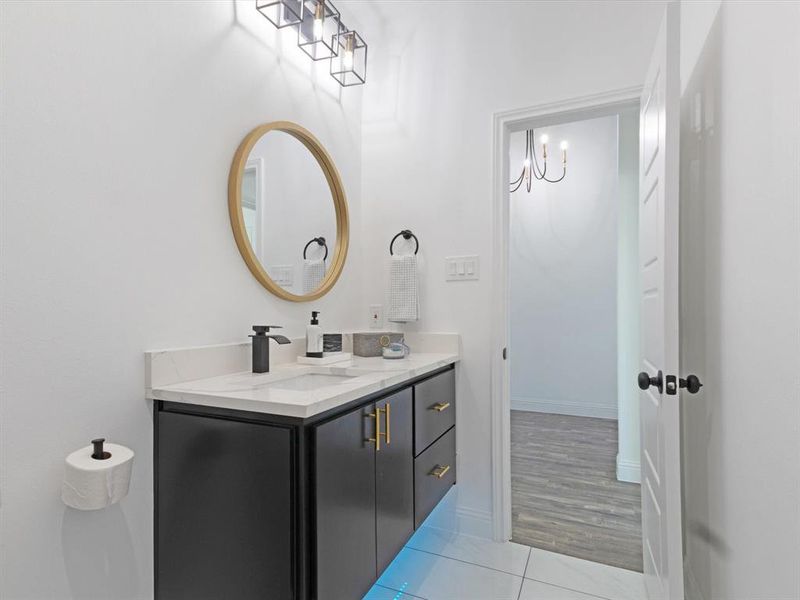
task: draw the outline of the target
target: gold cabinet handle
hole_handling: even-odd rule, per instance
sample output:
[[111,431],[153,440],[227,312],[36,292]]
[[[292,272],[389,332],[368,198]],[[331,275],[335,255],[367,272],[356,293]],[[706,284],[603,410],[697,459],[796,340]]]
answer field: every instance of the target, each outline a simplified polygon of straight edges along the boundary
[[387,435],[381,432],[380,419],[380,414],[384,410],[376,407],[375,412],[365,415],[375,419],[375,424],[376,436],[373,438],[368,438],[368,442],[374,442],[376,447],[376,451],[380,451],[380,439],[382,435]]
[[444,402],[446,403],[438,403],[430,407],[432,411],[433,410],[438,411],[436,412],[441,412],[445,410],[450,407],[450,403],[448,402]]
[[390,420],[391,410],[391,406],[388,402],[384,408],[385,416],[386,428],[386,432],[385,437],[386,445],[390,445],[391,441],[391,425]]
[[434,476],[440,479],[451,469],[450,465],[442,466],[437,465],[437,467],[432,470],[428,475]]

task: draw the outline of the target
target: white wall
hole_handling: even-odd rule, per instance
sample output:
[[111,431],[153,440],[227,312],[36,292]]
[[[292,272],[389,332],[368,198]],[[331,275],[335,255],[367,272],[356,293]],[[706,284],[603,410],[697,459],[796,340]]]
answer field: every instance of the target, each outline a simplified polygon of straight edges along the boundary
[[636,381],[640,362],[639,353],[639,339],[640,333],[638,245],[639,238],[638,208],[639,204],[639,121],[638,108],[619,114],[619,197],[617,255],[617,371],[618,417],[617,479],[638,483],[640,479],[640,443],[639,392]]
[[[463,358],[458,374],[459,470],[456,504],[461,525],[491,536],[490,363],[490,322],[492,289],[491,120],[493,112],[641,84],[664,4],[657,2],[598,3],[594,2],[461,2],[417,2],[374,5],[371,26],[370,73],[365,92],[363,155],[363,235],[366,249],[362,305],[386,303],[386,244],[397,231],[408,226],[418,235],[425,264],[421,277],[421,320],[406,329],[457,331],[462,334]],[[444,282],[444,256],[480,254],[482,276],[480,282]]]
[[[326,327],[353,328],[360,291],[361,88],[342,91],[329,77],[326,64],[314,65],[296,46],[291,34],[280,34],[246,2],[3,2],[0,6],[0,37],[2,61],[2,355],[0,425],[2,464],[0,524],[0,595],[5,599],[152,598],[152,408],[144,399],[144,350],[245,340],[253,323],[284,323],[290,337],[301,336],[309,310],[322,309]],[[234,152],[244,135],[258,123],[281,119],[296,120],[318,136],[336,161],[349,195],[353,228],[351,254],[341,280],[329,295],[314,304],[291,304],[272,297],[250,276],[233,241],[227,211],[227,176]],[[84,514],[64,507],[59,498],[64,456],[100,434],[136,451],[131,494],[115,508]]]
[[683,87],[681,141],[681,373],[697,373],[705,385],[697,396],[684,395],[682,403],[685,545],[689,598],[739,600],[800,598],[800,382],[797,377],[800,360],[800,172],[800,4],[793,2],[728,2],[716,5],[685,3],[682,8]]
[[[152,590],[152,409],[143,399],[143,350],[244,339],[254,322],[274,321],[289,325],[289,336],[301,335],[310,306],[279,302],[257,286],[239,257],[227,222],[226,183],[229,164],[240,139],[259,121],[294,119],[312,130],[330,150],[344,178],[351,207],[352,249],[342,278],[332,293],[317,303],[330,329],[365,325],[368,304],[385,303],[385,243],[403,226],[416,229],[425,261],[421,321],[409,329],[460,331],[465,355],[459,371],[459,515],[488,532],[490,501],[489,378],[491,289],[490,116],[495,111],[640,84],[663,7],[661,3],[460,3],[339,3],[349,15],[360,9],[371,50],[362,142],[360,89],[339,91],[321,64],[315,65],[252,10],[251,1],[195,3],[1,3],[2,133],[2,309],[0,529],[0,595],[4,598],[149,598]],[[704,391],[684,402],[686,557],[705,598],[800,598],[798,493],[800,400],[798,392],[798,159],[798,4],[761,2],[724,5],[707,41],[702,29],[708,5],[690,3],[684,9],[684,55],[701,57],[695,73],[686,79],[685,113],[702,115],[702,126],[683,125],[682,167],[695,175],[693,193],[685,195],[683,255],[696,258],[684,280],[684,366],[704,378]],[[129,445],[137,452],[131,496],[114,509],[87,514],[67,510],[58,499],[63,456],[98,434]],[[444,284],[444,255],[479,253],[484,267],[480,282]]]
[[[569,142],[567,177],[556,185],[534,180],[530,195],[523,186],[510,196],[509,279],[510,293],[510,380],[512,409],[617,419],[617,252],[619,199],[618,144],[618,117],[614,115],[535,129],[536,150],[541,162],[540,134],[548,134],[551,141],[547,176],[554,180],[562,173],[560,140]],[[511,180],[515,180],[524,157],[525,131],[511,134],[510,145]]]

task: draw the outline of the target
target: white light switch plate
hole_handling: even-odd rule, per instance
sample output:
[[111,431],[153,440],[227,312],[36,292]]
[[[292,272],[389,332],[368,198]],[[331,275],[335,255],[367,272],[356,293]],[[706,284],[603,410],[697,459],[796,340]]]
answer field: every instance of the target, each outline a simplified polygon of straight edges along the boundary
[[290,265],[273,265],[268,270],[271,279],[277,284],[282,286],[289,287],[294,284],[294,268]]
[[383,305],[369,305],[369,320],[371,329],[379,329],[383,328]]
[[445,257],[445,269],[446,281],[454,281],[479,280],[479,257],[476,255],[469,256]]

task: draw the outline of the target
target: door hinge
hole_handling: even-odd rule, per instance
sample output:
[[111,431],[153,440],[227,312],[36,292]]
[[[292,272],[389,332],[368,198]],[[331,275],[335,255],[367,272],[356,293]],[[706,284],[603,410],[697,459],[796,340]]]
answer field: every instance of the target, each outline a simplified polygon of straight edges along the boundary
[[504,347],[502,350],[502,358],[503,360],[507,360],[508,353],[507,348],[508,347]]

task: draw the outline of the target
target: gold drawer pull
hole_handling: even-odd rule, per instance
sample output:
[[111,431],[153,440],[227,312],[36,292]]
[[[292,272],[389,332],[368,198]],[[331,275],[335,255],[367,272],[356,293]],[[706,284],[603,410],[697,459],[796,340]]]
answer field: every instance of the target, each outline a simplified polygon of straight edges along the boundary
[[451,469],[450,465],[442,466],[438,466],[432,470],[428,475],[435,476],[440,479]]
[[438,403],[429,408],[436,411],[441,412],[445,410],[450,407],[450,403],[448,402],[444,402],[446,403]]
[[376,434],[375,438],[368,438],[367,441],[370,442],[374,442],[376,447],[376,451],[380,451],[381,447],[381,443],[380,440],[381,436],[387,437],[387,433],[381,432],[380,417],[381,413],[385,409],[376,408],[375,412],[364,416],[375,419],[375,426]]
[[385,417],[386,430],[385,437],[386,445],[390,445],[391,441],[391,425],[390,421],[391,415],[391,407],[390,403],[387,403],[384,409]]

